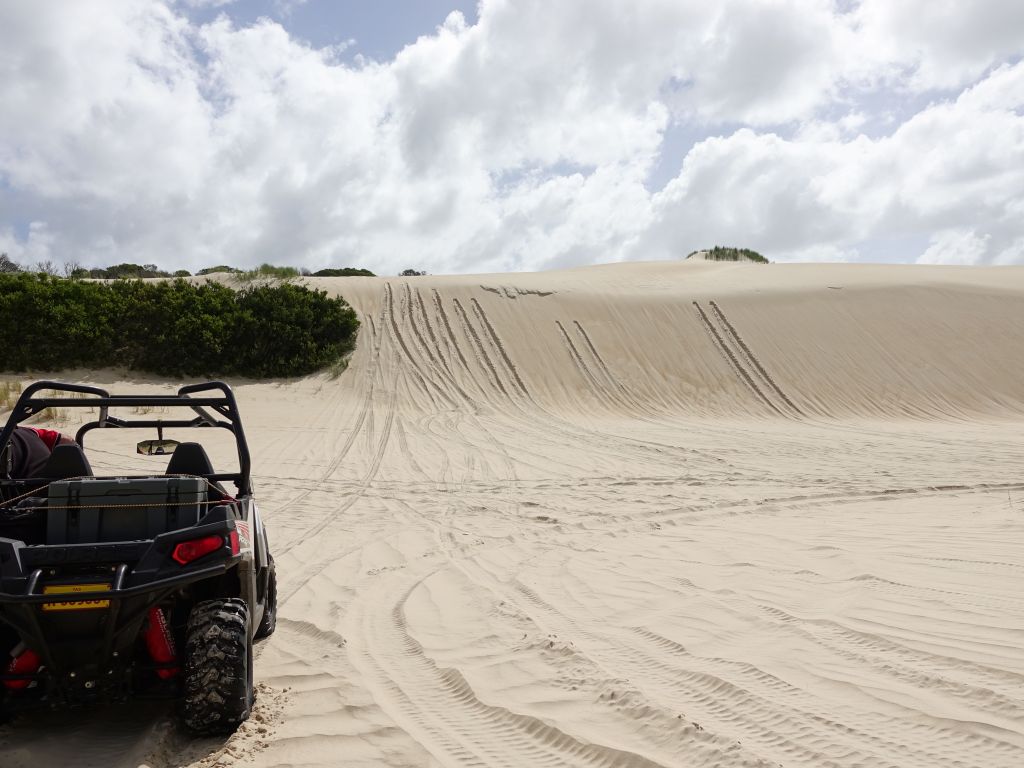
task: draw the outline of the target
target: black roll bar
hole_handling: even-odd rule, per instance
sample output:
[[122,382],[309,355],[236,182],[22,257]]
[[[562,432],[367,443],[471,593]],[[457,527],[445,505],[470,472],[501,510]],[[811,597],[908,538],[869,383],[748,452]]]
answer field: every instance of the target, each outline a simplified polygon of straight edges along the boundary
[[[76,442],[84,447],[84,438],[92,429],[105,428],[214,427],[229,430],[235,439],[239,462],[239,473],[217,474],[217,479],[231,479],[243,495],[251,493],[251,458],[234,395],[229,385],[221,381],[209,381],[183,386],[173,395],[112,395],[104,389],[87,385],[55,381],[38,381],[28,386],[21,394],[0,434],[0,456],[6,450],[14,430],[18,425],[47,408],[99,408],[99,418],[81,426],[75,436]],[[108,414],[113,407],[181,407],[190,409],[197,415],[192,419],[162,420],[125,418]],[[50,390],[56,393],[79,393],[88,397],[35,396],[42,390]]]

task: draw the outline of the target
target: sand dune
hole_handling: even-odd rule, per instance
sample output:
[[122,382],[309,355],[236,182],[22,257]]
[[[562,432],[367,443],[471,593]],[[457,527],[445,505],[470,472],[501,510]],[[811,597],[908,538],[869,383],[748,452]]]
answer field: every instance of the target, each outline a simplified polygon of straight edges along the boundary
[[113,708],[102,713],[26,718],[0,732],[2,765],[585,766],[1019,766],[1024,764],[1024,311],[1024,269],[684,263],[616,265],[538,274],[317,281],[348,298],[364,320],[357,351],[343,376],[237,386],[254,452],[254,473],[278,558],[283,605],[278,633],[260,648],[258,715],[231,739],[190,741],[173,727],[167,709]]

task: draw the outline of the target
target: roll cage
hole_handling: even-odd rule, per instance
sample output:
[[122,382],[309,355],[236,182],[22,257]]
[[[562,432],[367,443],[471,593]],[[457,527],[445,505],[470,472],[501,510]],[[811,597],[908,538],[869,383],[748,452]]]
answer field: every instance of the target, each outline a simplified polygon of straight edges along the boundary
[[[48,408],[98,408],[98,418],[81,425],[75,436],[76,442],[83,447],[86,435],[94,429],[124,428],[133,429],[156,429],[161,437],[164,428],[216,428],[228,430],[234,437],[237,449],[239,472],[217,473],[205,476],[209,481],[230,481],[234,483],[240,496],[251,495],[251,458],[232,390],[225,382],[213,381],[183,386],[173,395],[110,395],[105,389],[87,385],[54,381],[39,381],[28,386],[21,394],[0,434],[0,457],[7,451],[14,428]],[[119,407],[154,408],[160,407],[187,408],[194,412],[195,417],[176,419],[127,418],[110,414],[110,409]],[[39,395],[46,390],[53,391],[53,395]]]

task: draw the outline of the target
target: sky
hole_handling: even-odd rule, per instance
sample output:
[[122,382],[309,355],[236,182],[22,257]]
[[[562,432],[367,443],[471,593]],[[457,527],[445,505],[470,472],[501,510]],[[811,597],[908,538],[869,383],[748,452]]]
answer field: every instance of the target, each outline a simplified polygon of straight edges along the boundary
[[193,270],[219,264],[366,268],[384,276],[412,268],[436,274],[542,270],[621,261],[678,259],[715,244],[754,248],[773,260],[952,264],[1024,264],[1024,2],[1013,0],[648,0],[195,0],[0,0],[0,250],[20,264],[103,266],[126,262]]

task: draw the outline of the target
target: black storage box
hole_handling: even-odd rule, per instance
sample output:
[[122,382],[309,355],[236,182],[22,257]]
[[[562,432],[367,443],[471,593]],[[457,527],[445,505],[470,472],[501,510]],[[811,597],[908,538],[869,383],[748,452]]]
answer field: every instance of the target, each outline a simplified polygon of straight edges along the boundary
[[162,533],[195,525],[205,510],[207,482],[203,479],[187,477],[123,478],[105,479],[87,478],[52,482],[50,486],[47,513],[47,545],[127,541],[151,539]]

